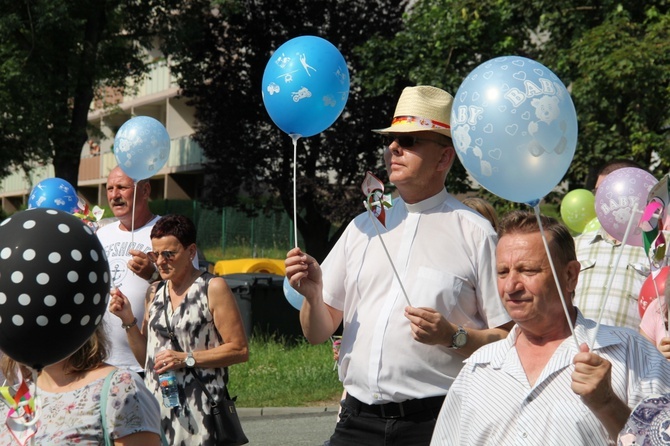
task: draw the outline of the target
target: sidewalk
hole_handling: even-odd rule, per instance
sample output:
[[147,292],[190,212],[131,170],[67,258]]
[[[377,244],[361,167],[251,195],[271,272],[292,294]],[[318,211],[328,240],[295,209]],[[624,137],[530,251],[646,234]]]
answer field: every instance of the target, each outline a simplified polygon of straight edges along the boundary
[[240,418],[255,417],[284,415],[315,414],[330,413],[334,416],[338,413],[339,407],[334,405],[332,406],[298,407],[268,407],[254,408],[238,407],[237,410]]
[[243,428],[250,441],[248,446],[323,446],[328,440],[334,431],[337,420],[338,406],[319,406],[315,407],[276,407],[254,408],[237,408]]

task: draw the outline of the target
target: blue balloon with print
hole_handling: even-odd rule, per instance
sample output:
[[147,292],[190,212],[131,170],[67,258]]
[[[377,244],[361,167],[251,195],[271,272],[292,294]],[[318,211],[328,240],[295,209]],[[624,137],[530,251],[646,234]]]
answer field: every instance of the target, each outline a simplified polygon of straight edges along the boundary
[[535,205],[561,181],[573,158],[576,146],[578,129],[576,111],[570,96],[563,83],[551,70],[534,60],[517,56],[506,56],[492,59],[476,67],[460,85],[453,102],[451,120],[453,142],[459,159],[471,176],[489,191],[507,200]]
[[58,178],[48,178],[41,181],[33,187],[28,200],[28,209],[43,208],[60,210],[72,214],[78,211],[78,199],[75,188],[68,181]]
[[161,122],[151,117],[145,116],[137,116],[125,122],[117,132],[114,142],[114,154],[119,166],[127,176],[136,181],[146,179],[156,175],[168,160],[170,147],[170,138],[168,132]]
[[295,309],[300,310],[304,299],[304,296],[297,292],[290,284],[287,277],[285,277],[283,283],[283,291],[286,298],[290,305],[294,307]]
[[336,47],[323,38],[312,36],[302,36],[287,41],[274,52],[266,66],[262,81],[262,94],[264,105],[273,122],[285,133],[302,137],[309,137],[324,131],[334,123],[342,112],[348,99],[350,80],[346,61]]

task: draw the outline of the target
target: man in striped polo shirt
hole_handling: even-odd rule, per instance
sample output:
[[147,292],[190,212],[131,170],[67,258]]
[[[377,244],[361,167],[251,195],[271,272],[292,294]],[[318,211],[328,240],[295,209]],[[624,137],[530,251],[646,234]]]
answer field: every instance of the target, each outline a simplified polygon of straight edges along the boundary
[[580,269],[576,256],[574,241],[567,228],[551,217],[540,216],[552,262],[548,258],[537,218],[531,211],[513,211],[500,221],[496,260],[499,294],[508,313],[516,324],[507,338],[482,347],[469,358],[450,389],[437,421],[431,445],[604,445],[616,440],[634,406],[651,393],[663,394],[670,392],[670,364],[651,343],[630,329],[597,324],[583,317],[572,301]]

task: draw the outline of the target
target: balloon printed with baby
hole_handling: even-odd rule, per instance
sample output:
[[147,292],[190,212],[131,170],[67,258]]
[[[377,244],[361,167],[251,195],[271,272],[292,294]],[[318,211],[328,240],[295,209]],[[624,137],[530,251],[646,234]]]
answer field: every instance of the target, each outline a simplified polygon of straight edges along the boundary
[[461,84],[454,98],[451,114],[452,138],[460,161],[476,181],[491,192],[505,199],[516,202],[534,204],[546,195],[561,181],[573,158],[577,141],[577,121],[576,112],[568,91],[558,77],[549,69],[536,61],[518,56],[503,56],[484,62],[472,71]]
[[[617,240],[623,243],[634,246],[643,246],[642,229],[639,225],[647,200],[650,191],[658,182],[655,177],[643,169],[632,167],[628,167],[616,170],[607,175],[599,186],[595,196],[596,213],[599,221],[605,231]],[[631,221],[629,233],[625,233]]]

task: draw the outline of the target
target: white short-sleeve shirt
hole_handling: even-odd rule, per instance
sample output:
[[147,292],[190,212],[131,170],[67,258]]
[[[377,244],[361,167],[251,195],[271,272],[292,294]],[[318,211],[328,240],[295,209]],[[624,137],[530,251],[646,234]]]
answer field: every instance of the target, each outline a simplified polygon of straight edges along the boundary
[[[407,204],[401,199],[396,199],[392,208],[386,210],[386,228],[367,213],[361,214],[352,221],[322,264],[325,303],[343,312],[344,328],[340,351],[340,378],[348,392],[357,399],[369,404],[445,395],[451,383],[461,369],[463,358],[444,346],[426,345],[413,340],[409,320],[403,315],[407,302],[393,271],[395,267],[412,307],[428,307],[437,310],[450,322],[468,328],[481,329],[503,325],[510,320],[498,296],[495,265],[496,235],[488,221],[443,190],[440,194],[415,204]],[[384,244],[394,265],[387,258]]]

